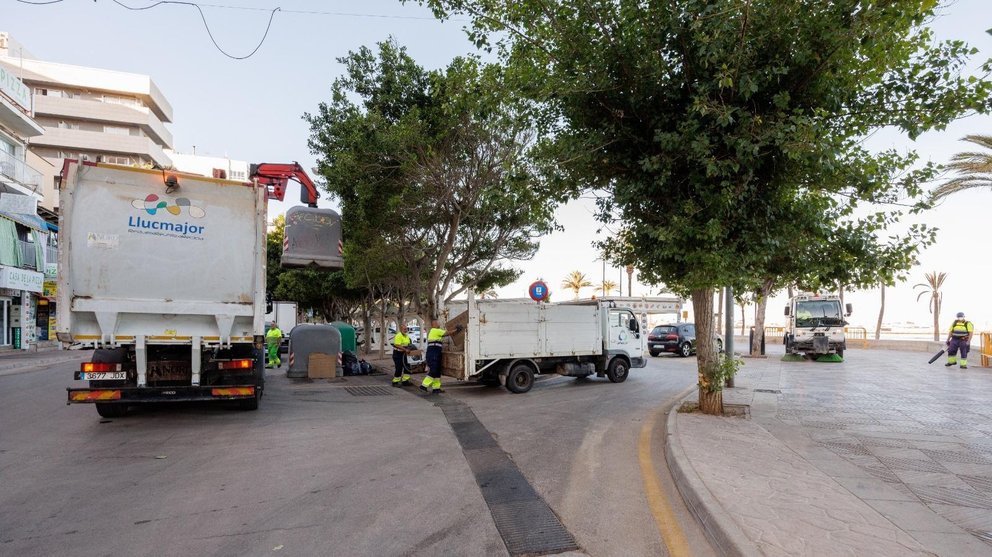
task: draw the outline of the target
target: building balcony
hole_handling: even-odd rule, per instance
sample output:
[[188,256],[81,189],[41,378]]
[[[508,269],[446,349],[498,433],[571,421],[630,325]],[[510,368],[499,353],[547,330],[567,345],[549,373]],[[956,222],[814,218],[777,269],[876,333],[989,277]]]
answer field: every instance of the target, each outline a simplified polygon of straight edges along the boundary
[[[41,272],[45,271],[44,267],[37,269],[37,261],[35,247],[35,243],[20,240],[18,241],[21,252],[21,267],[34,270]],[[45,264],[57,264],[58,260],[58,247],[47,245],[44,251]]]
[[42,173],[28,165],[22,160],[18,159],[7,153],[0,151],[0,180],[13,182],[15,186],[19,186],[31,192],[37,192],[40,188],[42,184]]
[[155,113],[148,108],[140,106],[131,106],[91,100],[63,98],[63,97],[34,95],[34,109],[36,117],[49,117],[70,120],[81,120],[118,125],[130,125],[139,127],[156,142],[166,148],[171,148],[173,141],[172,135]]
[[94,151],[122,154],[133,154],[145,157],[164,167],[171,165],[171,161],[162,148],[148,137],[138,136],[116,135],[100,132],[73,129],[53,128],[48,128],[44,135],[32,139],[31,145],[69,151],[83,152]]

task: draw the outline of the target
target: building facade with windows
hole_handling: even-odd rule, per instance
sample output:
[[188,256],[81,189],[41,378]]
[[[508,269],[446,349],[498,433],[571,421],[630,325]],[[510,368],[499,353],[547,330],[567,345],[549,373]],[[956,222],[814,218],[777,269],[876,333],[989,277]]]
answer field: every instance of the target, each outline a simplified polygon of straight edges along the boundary
[[38,60],[6,33],[0,32],[0,66],[23,82],[32,92],[32,110],[36,121],[44,130],[44,134],[31,139],[31,150],[60,168],[62,159],[68,158],[137,166],[170,166],[172,162],[164,150],[172,148],[173,138],[166,126],[173,118],[172,106],[149,76]]
[[28,149],[28,142],[43,136],[44,130],[31,115],[31,88],[4,66],[0,66],[0,347],[29,348],[48,338],[54,316],[53,291],[46,296],[46,283],[50,286],[54,284],[57,256],[57,226],[39,217],[39,204],[43,199],[46,187],[44,170],[36,167]]
[[248,162],[223,157],[182,153],[171,151],[165,151],[172,161],[173,168],[178,171],[209,177],[240,181],[248,181],[250,166]]

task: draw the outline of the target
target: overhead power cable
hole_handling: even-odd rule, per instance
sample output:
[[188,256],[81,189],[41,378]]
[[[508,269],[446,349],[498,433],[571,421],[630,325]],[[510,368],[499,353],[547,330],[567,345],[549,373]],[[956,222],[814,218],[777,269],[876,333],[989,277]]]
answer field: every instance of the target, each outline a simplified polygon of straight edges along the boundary
[[202,9],[198,3],[172,0],[162,0],[143,7],[132,7],[118,0],[111,0],[116,4],[129,10],[134,11],[142,11],[157,7],[157,6],[169,4],[191,6],[195,8],[199,14],[211,41],[217,50],[229,58],[237,60],[243,60],[249,58],[255,54],[265,41],[270,30],[275,13],[281,10],[279,6],[271,10],[266,28],[261,39],[254,49],[249,54],[242,56],[236,56],[229,53],[222,48],[215,39]]
[[[209,37],[215,48],[224,55],[234,60],[243,60],[251,57],[259,50],[264,43],[270,30],[276,12],[309,15],[324,15],[342,17],[358,17],[392,19],[437,21],[434,17],[360,13],[354,12],[343,12],[308,10],[285,10],[279,7],[273,9],[219,4],[202,4],[195,2],[172,0],[161,0],[145,6],[136,7],[124,3],[119,0],[110,0],[116,4],[130,11],[142,11],[168,4],[190,6],[196,9],[200,16]],[[266,28],[260,41],[251,52],[243,56],[232,55],[221,47],[215,38],[202,8],[204,7],[221,9],[270,12]],[[39,1],[27,0],[16,0],[20,3],[31,5],[47,5],[59,3],[66,0],[43,0]]]

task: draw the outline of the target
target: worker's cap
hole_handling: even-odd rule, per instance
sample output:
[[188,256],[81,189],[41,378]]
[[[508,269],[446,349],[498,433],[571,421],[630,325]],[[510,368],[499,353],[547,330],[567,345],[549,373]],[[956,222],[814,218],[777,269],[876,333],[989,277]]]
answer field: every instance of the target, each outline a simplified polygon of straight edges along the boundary
[[965,313],[963,312],[958,312],[956,315],[957,318],[963,318],[965,317]]

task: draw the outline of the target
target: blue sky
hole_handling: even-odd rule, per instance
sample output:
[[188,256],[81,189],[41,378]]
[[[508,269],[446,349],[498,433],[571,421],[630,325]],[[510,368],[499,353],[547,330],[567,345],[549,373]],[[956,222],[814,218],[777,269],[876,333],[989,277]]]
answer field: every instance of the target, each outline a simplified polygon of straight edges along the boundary
[[[420,64],[430,68],[445,66],[453,57],[475,51],[461,30],[462,22],[438,23],[423,7],[386,0],[344,1],[307,1],[217,0],[200,4],[218,44],[230,53],[241,56],[251,51],[264,33],[270,10],[279,5],[266,41],[252,58],[238,61],[227,58],[213,46],[194,7],[168,4],[144,11],[129,11],[108,0],[70,0],[40,7],[6,0],[0,13],[0,30],[7,31],[40,59],[151,75],[173,106],[176,120],[170,126],[178,151],[227,156],[251,162],[281,162],[297,160],[309,169],[315,160],[307,148],[308,125],[300,118],[328,96],[329,85],[342,69],[336,59],[360,47],[394,36]],[[988,285],[992,270],[992,256],[987,249],[988,221],[992,211],[992,191],[960,193],[926,215],[925,222],[941,229],[937,244],[925,251],[905,284],[887,290],[886,321],[930,323],[925,300],[917,301],[911,284],[923,281],[924,271],[947,271],[942,328],[956,311],[966,311],[979,329],[992,330],[992,299]],[[518,263],[524,273],[518,282],[501,290],[502,297],[524,297],[528,283],[541,276],[561,298],[560,280],[572,269],[583,271],[595,282],[600,280],[602,267],[590,245],[597,229],[588,202],[574,202],[561,209],[558,216],[566,231],[546,237],[535,260]],[[958,0],[947,5],[933,26],[939,38],[961,38],[980,50],[976,60],[992,57],[992,37],[984,32],[992,26],[992,6],[988,0]],[[955,123],[946,131],[926,135],[915,142],[891,133],[877,133],[868,144],[878,148],[918,149],[923,158],[942,162],[965,147],[958,139],[969,133],[992,134],[992,118],[975,116]],[[878,311],[878,291],[848,294],[855,307],[852,323],[873,328]],[[777,320],[785,301],[780,297],[770,304],[769,321]],[[609,269],[606,277],[617,282],[621,275],[619,269]],[[121,0],[137,8],[151,4],[144,0]],[[641,294],[651,289],[636,282],[633,293]],[[229,9],[210,6],[214,3],[256,9]],[[286,200],[298,199],[292,186]]]

